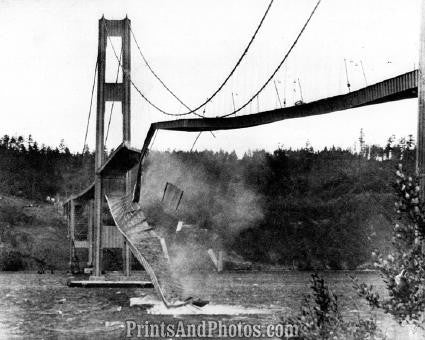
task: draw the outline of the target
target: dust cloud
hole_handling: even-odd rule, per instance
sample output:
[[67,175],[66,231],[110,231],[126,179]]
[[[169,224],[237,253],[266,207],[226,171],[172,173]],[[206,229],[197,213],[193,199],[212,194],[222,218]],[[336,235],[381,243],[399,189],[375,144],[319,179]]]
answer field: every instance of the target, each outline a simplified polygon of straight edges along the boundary
[[[173,267],[181,271],[201,270],[213,266],[206,251],[209,247],[216,251],[220,249],[229,250],[233,240],[245,229],[256,226],[263,219],[262,197],[247,187],[240,169],[231,169],[225,168],[221,165],[205,161],[209,152],[203,153],[152,152],[146,160],[142,178],[141,203],[151,224],[164,226],[168,235],[167,242]],[[167,214],[161,203],[162,196],[167,182],[172,183],[184,191],[183,198],[177,211]],[[186,227],[176,233],[177,221],[184,221]]]

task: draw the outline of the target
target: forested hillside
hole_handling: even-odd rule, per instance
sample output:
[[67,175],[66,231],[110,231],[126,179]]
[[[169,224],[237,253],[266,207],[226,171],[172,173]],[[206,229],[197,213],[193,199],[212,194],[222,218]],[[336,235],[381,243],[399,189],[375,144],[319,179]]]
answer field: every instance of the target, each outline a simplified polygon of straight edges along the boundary
[[[205,151],[201,152],[151,152],[147,160],[143,180],[142,202],[147,208],[156,204],[167,181],[174,183],[185,191],[179,213],[184,220],[215,231],[226,248],[235,250],[249,260],[304,269],[315,268],[354,268],[368,261],[374,246],[384,250],[389,247],[394,202],[392,185],[394,169],[401,157],[409,170],[413,169],[415,151],[411,139],[396,142],[391,138],[386,148],[362,145],[361,151],[357,153],[336,148],[315,151],[309,147],[299,150],[276,149],[272,154],[262,151],[247,152],[241,159],[234,153]],[[4,136],[0,141],[0,194],[13,195],[32,200],[43,200],[47,196],[65,197],[82,189],[92,180],[94,159],[93,154],[87,151],[82,154],[73,154],[63,143],[55,149],[39,145],[30,138]]]
[[30,199],[44,200],[48,196],[54,197],[57,195],[65,197],[82,189],[93,179],[94,158],[94,154],[87,151],[77,154],[71,154],[69,150],[62,142],[59,146],[53,149],[44,145],[40,146],[37,142],[32,140],[31,136],[25,139],[21,136],[17,137],[10,137],[7,134],[0,139],[0,192]]

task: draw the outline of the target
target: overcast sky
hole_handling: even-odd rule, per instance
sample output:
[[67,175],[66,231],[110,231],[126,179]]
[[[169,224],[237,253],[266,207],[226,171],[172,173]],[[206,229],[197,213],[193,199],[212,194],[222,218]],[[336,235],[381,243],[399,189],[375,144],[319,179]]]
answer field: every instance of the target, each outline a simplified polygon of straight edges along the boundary
[[[51,146],[57,146],[61,139],[75,152],[82,149],[97,51],[98,19],[104,14],[107,19],[122,19],[127,14],[132,22],[132,28],[146,57],[163,80],[188,105],[193,107],[206,99],[228,74],[248,42],[270,0],[151,0],[117,1],[0,0],[0,24],[1,110],[0,134],[25,135],[32,134],[36,140]],[[347,60],[348,77],[353,90],[411,70],[418,64],[420,0],[323,0],[316,14],[285,65],[275,78],[280,96],[290,105],[301,99],[300,84],[304,102],[347,92],[344,59]],[[270,151],[281,145],[288,147],[303,147],[308,140],[315,149],[332,145],[351,147],[357,141],[360,129],[364,129],[367,142],[384,144],[389,135],[405,136],[416,133],[417,103],[415,99],[307,118],[284,121],[254,128],[216,133],[215,139],[208,133],[201,134],[196,149],[235,150],[240,154],[248,150],[264,148]],[[248,54],[226,88],[206,109],[206,115],[215,116],[233,111],[232,92],[236,107],[256,92],[284,55],[314,6],[317,0],[276,0]],[[184,112],[184,108],[166,92],[147,70],[132,40],[132,79],[153,102],[170,112]],[[140,146],[151,122],[170,119],[149,107],[137,93],[132,91],[133,145]],[[196,134],[159,131],[154,145],[156,149],[190,149]],[[273,82],[262,95],[240,114],[247,114],[278,107],[279,104]],[[121,140],[121,118],[120,105],[115,105],[107,148],[115,147]],[[107,79],[113,82],[117,63],[109,49],[107,64]],[[95,109],[94,105],[88,140],[89,147],[94,148]],[[113,43],[119,48],[120,42],[114,39]]]

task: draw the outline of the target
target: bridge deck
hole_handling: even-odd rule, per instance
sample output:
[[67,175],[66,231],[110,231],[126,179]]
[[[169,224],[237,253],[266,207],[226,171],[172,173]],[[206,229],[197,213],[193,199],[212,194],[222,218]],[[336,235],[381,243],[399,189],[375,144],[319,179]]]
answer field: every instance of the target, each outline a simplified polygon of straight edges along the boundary
[[271,123],[282,120],[318,115],[387,102],[413,98],[417,97],[418,71],[415,70],[360,89],[343,95],[334,96],[295,106],[283,108],[252,114],[226,118],[209,118],[181,119],[168,121],[164,121],[151,124],[142,149],[142,155],[145,155],[148,147],[155,131],[159,129],[190,132],[220,130],[238,129],[252,127]]
[[255,114],[243,115],[230,118],[224,118],[182,119],[170,121],[165,121],[152,124],[155,129],[159,129],[181,131],[204,131],[246,128],[270,123],[286,119],[296,118],[322,114],[350,109],[358,107],[393,101],[417,97],[417,82],[418,80],[417,71],[412,71],[346,94],[331,97],[299,105],[262,112]]

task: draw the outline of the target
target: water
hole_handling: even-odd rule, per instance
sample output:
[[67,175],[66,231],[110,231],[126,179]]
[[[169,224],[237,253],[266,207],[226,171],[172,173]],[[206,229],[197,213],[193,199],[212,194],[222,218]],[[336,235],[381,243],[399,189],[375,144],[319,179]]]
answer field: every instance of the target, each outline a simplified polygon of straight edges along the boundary
[[[126,320],[134,320],[139,323],[164,321],[174,323],[178,320],[197,322],[204,320],[223,320],[227,322],[242,320],[247,323],[278,323],[280,319],[297,312],[301,304],[303,294],[309,293],[310,272],[271,272],[216,273],[192,275],[185,278],[185,288],[194,294],[210,301],[212,305],[206,309],[204,315],[187,315],[188,313],[177,313],[166,315],[152,315],[146,310],[128,305],[130,297],[153,294],[153,290],[113,288],[106,289],[70,288],[66,286],[67,274],[41,275],[30,273],[0,273],[0,339],[18,338],[45,339],[49,338],[68,339],[122,339],[125,334],[124,324]],[[370,310],[366,303],[357,297],[352,285],[349,275],[356,275],[360,281],[377,286],[378,291],[385,295],[384,283],[376,272],[323,272],[325,279],[331,288],[339,297],[342,312],[346,317],[369,316]],[[425,338],[424,334],[416,332],[411,328],[398,326],[390,318],[382,313],[376,313],[380,327],[385,331],[389,339],[420,339]],[[237,310],[259,310],[257,315],[249,313],[238,315]],[[229,311],[228,315],[216,315],[219,310]],[[209,310],[213,311],[208,315]]]

